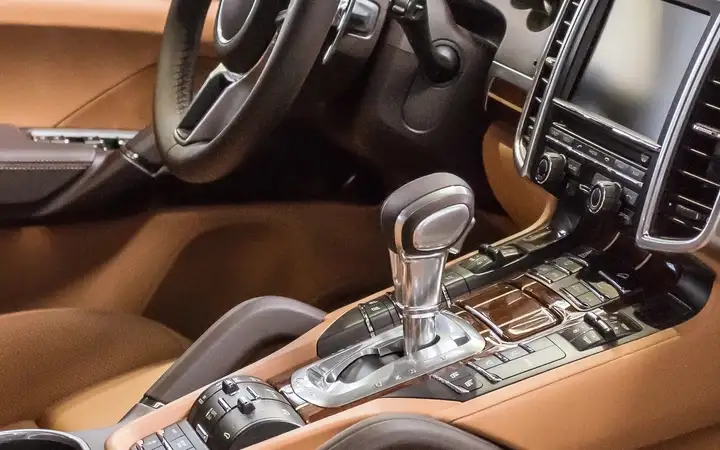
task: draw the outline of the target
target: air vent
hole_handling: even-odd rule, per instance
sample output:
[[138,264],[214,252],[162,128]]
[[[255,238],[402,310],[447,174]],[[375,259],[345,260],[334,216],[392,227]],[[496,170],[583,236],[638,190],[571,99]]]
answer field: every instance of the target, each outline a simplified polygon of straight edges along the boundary
[[568,36],[572,22],[579,10],[580,0],[568,0],[565,8],[561,13],[554,36],[551,37],[546,55],[543,61],[537,61],[540,67],[536,73],[536,81],[534,90],[530,93],[531,97],[530,101],[526,105],[526,113],[525,120],[522,126],[521,141],[524,147],[529,150],[531,140],[536,127],[542,103],[545,98],[552,73],[563,46]]
[[717,58],[710,70],[694,105],[669,172],[657,214],[653,223],[652,235],[663,238],[689,240],[698,236],[705,228],[720,193],[720,58]]

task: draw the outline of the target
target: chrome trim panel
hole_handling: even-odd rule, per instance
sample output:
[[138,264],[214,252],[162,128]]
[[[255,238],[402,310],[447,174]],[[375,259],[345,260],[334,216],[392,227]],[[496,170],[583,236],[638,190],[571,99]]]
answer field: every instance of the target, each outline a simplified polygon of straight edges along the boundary
[[502,63],[497,61],[493,61],[490,70],[490,79],[496,78],[500,78],[527,91],[533,89],[533,78],[530,76]]
[[714,55],[720,41],[720,15],[712,25],[710,37],[703,42],[700,54],[691,70],[690,77],[683,90],[678,104],[673,113],[671,123],[663,142],[660,155],[654,171],[650,178],[646,201],[640,217],[636,238],[636,242],[639,247],[647,249],[666,252],[685,253],[696,251],[711,242],[715,245],[720,245],[720,237],[717,232],[720,224],[720,195],[716,200],[708,222],[702,232],[692,239],[668,239],[653,236],[651,232],[652,223],[663,195],[664,183],[670,172],[673,160],[685,130],[686,122],[691,114],[697,94],[701,88],[706,74],[714,59]]
[[[560,71],[558,69],[563,66],[568,53],[569,44],[575,37],[579,19],[584,17],[590,0],[565,0],[559,12],[551,34],[543,51],[542,57],[538,62],[532,87],[526,100],[520,120],[520,125],[516,133],[514,147],[514,157],[516,168],[521,176],[530,178],[530,162],[538,142],[539,130],[542,130],[545,117],[550,105],[548,100],[556,88]],[[563,22],[568,6],[573,3],[578,3],[578,8],[570,23],[565,41],[560,50],[549,79],[547,88],[541,103],[536,123],[531,138],[529,148],[525,148],[522,142],[522,133],[528,120],[527,113],[531,104],[534,100],[534,94],[540,81],[541,75],[547,56],[558,31]]]
[[471,325],[451,313],[444,311],[437,315],[437,330],[439,338],[437,343],[414,354],[391,361],[360,380],[346,383],[339,377],[345,369],[360,358],[373,355],[380,357],[403,350],[403,336],[402,327],[396,327],[380,334],[376,337],[354,345],[324,359],[296,371],[291,378],[292,388],[297,396],[311,404],[327,408],[340,407],[384,391],[409,381],[436,371],[477,354],[485,349],[486,342]]

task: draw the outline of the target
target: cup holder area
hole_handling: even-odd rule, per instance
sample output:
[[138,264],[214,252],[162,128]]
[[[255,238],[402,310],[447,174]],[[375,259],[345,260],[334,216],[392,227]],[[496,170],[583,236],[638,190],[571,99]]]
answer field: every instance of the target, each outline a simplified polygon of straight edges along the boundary
[[69,434],[47,430],[19,430],[15,431],[0,432],[0,450],[89,450],[88,444],[79,439]]

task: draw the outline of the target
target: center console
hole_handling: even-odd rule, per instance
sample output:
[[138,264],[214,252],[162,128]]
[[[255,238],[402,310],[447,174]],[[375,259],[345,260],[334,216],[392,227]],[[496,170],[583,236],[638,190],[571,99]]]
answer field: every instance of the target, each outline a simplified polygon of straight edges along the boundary
[[299,438],[305,447],[362,418],[388,412],[413,412],[439,417],[437,413],[473,404],[496,391],[648,337],[692,318],[708,299],[715,274],[690,256],[655,255],[637,247],[632,238],[607,225],[584,224],[560,210],[546,225],[493,245],[485,245],[477,252],[445,266],[448,254],[458,251],[473,223],[472,192],[460,178],[438,173],[406,185],[386,200],[381,216],[395,281],[395,287],[331,314],[326,321],[274,355],[147,415],[111,436],[108,448],[115,450],[233,450],[253,446],[290,446]]

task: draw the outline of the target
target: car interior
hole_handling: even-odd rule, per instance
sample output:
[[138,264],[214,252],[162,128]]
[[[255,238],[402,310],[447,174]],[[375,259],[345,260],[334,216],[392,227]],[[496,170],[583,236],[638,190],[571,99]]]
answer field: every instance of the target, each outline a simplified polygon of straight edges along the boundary
[[720,117],[720,1],[711,0],[8,0],[0,2],[0,288],[0,446],[8,450],[471,449],[720,449]]

